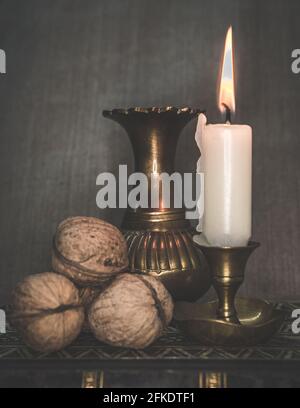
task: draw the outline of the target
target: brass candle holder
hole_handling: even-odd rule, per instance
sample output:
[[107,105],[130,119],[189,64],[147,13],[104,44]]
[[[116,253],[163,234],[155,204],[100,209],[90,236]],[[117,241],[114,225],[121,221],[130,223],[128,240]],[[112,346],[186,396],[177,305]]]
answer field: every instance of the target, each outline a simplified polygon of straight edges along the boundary
[[256,242],[249,242],[248,246],[240,247],[215,247],[203,245],[198,245],[205,256],[208,262],[212,275],[213,285],[218,296],[218,300],[217,317],[227,322],[240,324],[235,305],[235,300],[236,294],[239,288],[244,281],[246,264],[249,257],[252,253],[260,244]]
[[194,238],[196,247],[205,255],[210,268],[214,287],[219,300],[203,304],[198,303],[178,302],[175,309],[175,319],[186,333],[204,344],[230,346],[245,346],[258,344],[267,340],[280,328],[285,316],[281,310],[276,309],[272,303],[258,299],[252,299],[236,298],[236,294],[245,277],[245,269],[248,258],[260,244],[256,242],[251,242],[245,247],[215,247],[207,245],[199,235]]

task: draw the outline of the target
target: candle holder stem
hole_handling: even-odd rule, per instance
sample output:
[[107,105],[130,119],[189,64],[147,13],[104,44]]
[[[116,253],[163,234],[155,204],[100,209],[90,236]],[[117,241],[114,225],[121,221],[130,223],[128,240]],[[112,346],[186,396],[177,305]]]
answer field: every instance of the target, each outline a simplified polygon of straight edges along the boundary
[[240,324],[235,307],[235,298],[238,290],[244,280],[246,264],[250,255],[260,244],[255,242],[250,242],[246,247],[215,247],[203,245],[198,245],[205,256],[208,262],[212,275],[214,287],[218,296],[217,318],[230,323]]
[[237,314],[235,306],[235,297],[238,290],[244,279],[238,278],[234,278],[218,277],[218,276],[213,278],[213,285],[217,293],[219,302],[217,312],[217,317],[225,321],[233,323],[240,324]]

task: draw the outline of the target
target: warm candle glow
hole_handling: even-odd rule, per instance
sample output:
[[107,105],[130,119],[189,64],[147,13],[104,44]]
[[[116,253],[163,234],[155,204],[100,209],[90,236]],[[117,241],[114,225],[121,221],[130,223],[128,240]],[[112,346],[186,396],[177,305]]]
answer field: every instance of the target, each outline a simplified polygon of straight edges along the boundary
[[233,54],[232,31],[232,27],[230,26],[227,32],[224,51],[222,69],[219,92],[219,108],[222,113],[226,112],[226,110],[230,110],[231,112],[235,112],[235,100],[234,77]]

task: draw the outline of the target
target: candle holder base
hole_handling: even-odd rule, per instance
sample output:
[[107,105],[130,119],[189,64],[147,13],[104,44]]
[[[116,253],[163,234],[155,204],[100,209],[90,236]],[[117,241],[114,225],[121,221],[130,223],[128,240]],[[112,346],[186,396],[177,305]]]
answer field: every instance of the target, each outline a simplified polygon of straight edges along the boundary
[[268,340],[279,328],[283,321],[285,316],[283,312],[275,308],[271,303],[257,299],[236,298],[236,293],[244,280],[246,264],[249,257],[260,244],[251,240],[246,246],[234,247],[215,247],[208,244],[202,235],[193,237],[195,245],[205,257],[208,263],[212,277],[213,284],[218,297],[217,301],[201,304],[182,302],[176,303],[175,314],[175,319],[188,335],[204,344],[228,346],[247,346],[259,344]]
[[285,314],[282,310],[276,309],[272,303],[257,299],[236,298],[235,305],[239,319],[238,323],[231,322],[217,317],[218,305],[218,301],[215,301],[202,304],[198,303],[178,302],[175,308],[174,318],[178,325],[186,335],[199,342],[204,345],[233,346],[252,346],[266,342],[269,339],[278,331],[284,320]]

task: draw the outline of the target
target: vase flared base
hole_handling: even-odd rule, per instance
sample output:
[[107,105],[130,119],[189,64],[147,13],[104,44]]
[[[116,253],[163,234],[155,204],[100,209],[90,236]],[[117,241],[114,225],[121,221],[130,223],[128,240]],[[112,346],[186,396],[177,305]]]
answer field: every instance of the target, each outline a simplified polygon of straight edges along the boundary
[[195,301],[205,294],[211,285],[211,277],[205,261],[199,251],[197,251],[193,243],[191,231],[185,230],[125,230],[124,234],[128,245],[129,263],[130,270],[135,273],[145,273],[150,274],[159,278],[169,291],[175,300]]

